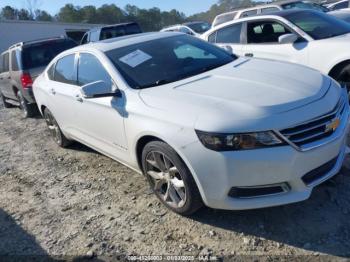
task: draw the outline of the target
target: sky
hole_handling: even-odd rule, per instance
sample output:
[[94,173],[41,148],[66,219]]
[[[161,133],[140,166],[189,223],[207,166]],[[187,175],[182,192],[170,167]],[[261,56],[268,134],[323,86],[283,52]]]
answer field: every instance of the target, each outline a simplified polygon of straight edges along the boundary
[[[206,11],[210,8],[210,6],[216,3],[216,0],[113,0],[63,0],[33,0],[38,2],[38,8],[47,11],[51,14],[56,14],[62,6],[63,6],[67,3],[71,3],[78,6],[91,5],[95,5],[97,8],[104,4],[111,4],[113,3],[120,7],[124,8],[127,4],[135,5],[141,8],[147,8],[157,7],[164,11],[168,11],[172,9],[176,9],[186,14],[187,15],[191,15],[199,12]],[[0,0],[0,8],[9,5],[17,8],[21,8],[26,7],[26,0]]]

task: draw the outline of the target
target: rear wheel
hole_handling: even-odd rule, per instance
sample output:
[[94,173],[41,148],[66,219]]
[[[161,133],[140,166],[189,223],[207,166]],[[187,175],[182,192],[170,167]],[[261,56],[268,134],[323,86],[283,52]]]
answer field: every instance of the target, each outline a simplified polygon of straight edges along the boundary
[[4,97],[2,93],[0,93],[1,100],[5,108],[9,108],[13,106],[5,100],[7,99]]
[[44,118],[48,127],[49,131],[55,142],[57,144],[61,147],[65,148],[65,147],[69,146],[72,142],[71,140],[68,140],[62,132],[57,122],[51,112],[46,108],[45,107],[44,114]]
[[177,153],[166,143],[159,141],[154,141],[147,144],[143,150],[142,157],[143,171],[146,176],[153,191],[162,203],[171,210],[181,215],[189,215],[197,211],[203,204],[199,191],[190,171],[188,169]]
[[24,97],[21,91],[19,91],[18,90],[17,95],[20,105],[20,109],[22,110],[22,114],[24,118],[27,118],[32,117],[36,115],[36,105],[34,104],[29,104],[25,98]]

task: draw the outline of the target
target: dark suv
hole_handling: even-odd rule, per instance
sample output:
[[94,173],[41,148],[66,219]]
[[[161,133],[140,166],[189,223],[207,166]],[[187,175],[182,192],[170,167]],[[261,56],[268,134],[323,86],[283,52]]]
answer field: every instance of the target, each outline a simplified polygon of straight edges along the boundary
[[32,90],[32,84],[36,77],[41,73],[54,57],[63,51],[78,45],[73,40],[66,38],[52,38],[48,39],[45,39],[27,42],[22,42],[14,45],[0,55],[0,93],[1,99],[5,107],[18,106],[22,109],[25,118],[34,116],[36,112],[36,105]]
[[85,34],[81,40],[81,44],[85,44],[91,42],[95,42],[112,38],[128,35],[143,33],[140,27],[137,23],[133,22],[129,22],[131,23],[125,23],[113,25],[110,25],[102,27],[97,27],[92,29],[86,33]]

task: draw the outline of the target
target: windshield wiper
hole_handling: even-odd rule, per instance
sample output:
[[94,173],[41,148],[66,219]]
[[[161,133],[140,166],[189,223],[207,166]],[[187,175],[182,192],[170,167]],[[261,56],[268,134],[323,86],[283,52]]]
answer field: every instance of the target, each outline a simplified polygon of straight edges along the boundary
[[154,87],[157,86],[162,85],[173,82],[172,80],[162,79],[163,80],[158,80],[153,83],[145,85],[143,85],[136,88],[139,89]]

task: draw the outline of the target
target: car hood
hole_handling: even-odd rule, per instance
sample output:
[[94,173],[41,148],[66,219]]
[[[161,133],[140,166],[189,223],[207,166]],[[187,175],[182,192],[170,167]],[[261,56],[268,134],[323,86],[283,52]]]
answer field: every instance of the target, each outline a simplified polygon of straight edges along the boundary
[[208,121],[212,118],[223,118],[244,121],[248,119],[256,119],[278,114],[302,107],[322,98],[327,92],[330,86],[330,79],[317,71],[306,67],[288,63],[259,59],[253,59],[239,58],[234,62],[200,75],[173,83],[140,91],[140,98],[149,106],[167,112],[169,116],[180,115],[184,117],[191,117]]

